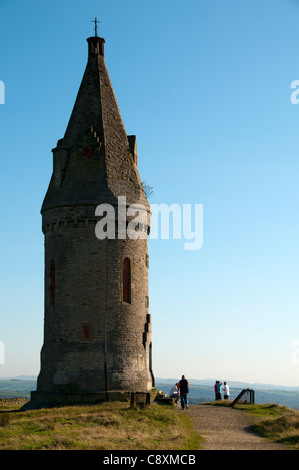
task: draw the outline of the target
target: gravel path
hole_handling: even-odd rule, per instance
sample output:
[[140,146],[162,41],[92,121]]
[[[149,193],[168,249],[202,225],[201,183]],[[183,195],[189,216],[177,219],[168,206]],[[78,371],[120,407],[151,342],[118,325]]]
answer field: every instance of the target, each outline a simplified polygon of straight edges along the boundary
[[202,446],[204,450],[289,450],[286,446],[270,442],[263,438],[256,435],[250,431],[250,417],[245,412],[227,407],[203,405],[189,405],[189,410],[179,410],[179,412],[185,413],[190,415],[196,429],[204,439]]

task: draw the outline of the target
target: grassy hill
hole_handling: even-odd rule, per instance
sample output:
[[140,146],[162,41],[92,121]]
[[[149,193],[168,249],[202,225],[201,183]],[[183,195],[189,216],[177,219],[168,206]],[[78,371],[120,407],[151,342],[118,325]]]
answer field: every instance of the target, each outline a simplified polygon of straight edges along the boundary
[[201,438],[193,429],[188,417],[182,413],[177,413],[173,406],[161,405],[153,403],[150,408],[143,409],[133,408],[127,403],[108,402],[96,405],[65,407],[17,412],[27,400],[21,399],[0,400],[0,450],[150,450],[184,450],[199,449]]
[[[142,409],[130,407],[129,403],[108,402],[96,405],[74,406],[36,410],[23,412],[17,411],[26,403],[26,399],[0,400],[0,450],[120,450],[135,451],[139,450],[152,451],[191,451],[200,450],[202,439],[194,429],[190,417],[193,407],[189,407],[190,414],[183,412],[177,407],[153,403],[150,408]],[[272,404],[268,405],[239,405],[235,407],[252,415],[252,430],[266,438],[272,441],[286,444],[293,449],[299,449],[299,412],[286,407]],[[211,406],[226,406],[227,402],[223,401],[219,403],[211,402]]]

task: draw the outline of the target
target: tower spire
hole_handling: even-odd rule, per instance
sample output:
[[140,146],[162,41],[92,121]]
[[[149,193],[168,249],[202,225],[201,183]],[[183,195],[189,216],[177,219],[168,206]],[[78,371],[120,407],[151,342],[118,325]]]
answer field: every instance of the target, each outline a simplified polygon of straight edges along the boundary
[[95,37],[98,37],[97,28],[97,23],[99,23],[101,22],[97,20],[97,17],[95,17],[95,20],[90,21],[93,22],[95,24],[94,29],[95,33]]

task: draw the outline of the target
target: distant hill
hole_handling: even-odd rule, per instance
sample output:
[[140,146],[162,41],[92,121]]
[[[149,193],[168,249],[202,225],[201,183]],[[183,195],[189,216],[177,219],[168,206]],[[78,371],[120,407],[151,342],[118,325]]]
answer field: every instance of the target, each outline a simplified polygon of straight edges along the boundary
[[3,380],[37,380],[37,376],[35,375],[18,375],[20,376],[8,377],[0,377],[0,381]]
[[[244,389],[245,388],[257,389],[262,390],[274,390],[295,391],[299,391],[299,386],[287,386],[270,384],[256,383],[243,382],[233,381],[229,381],[228,383],[231,387]],[[189,379],[190,384],[197,385],[202,385],[213,386],[216,379],[205,379],[201,380],[195,379]],[[161,378],[156,378],[157,383],[171,384],[175,384],[180,379],[176,378],[167,379]]]
[[[299,409],[299,387],[290,387],[274,385],[260,384],[255,384],[240,382],[229,382],[231,396],[229,398],[233,399],[239,394],[242,389],[249,388],[255,390],[255,401],[260,404],[275,403],[283,406],[287,406],[295,409]],[[21,376],[11,378],[0,378],[0,399],[21,397],[26,398],[30,398],[30,392],[36,389],[36,376]],[[194,379],[189,379],[190,383],[190,404],[202,403],[208,401],[214,401],[214,387],[215,379],[200,380]],[[156,378],[156,388],[162,391],[169,396],[169,391],[172,385],[176,383],[179,379],[170,379]]]
[[0,399],[9,398],[30,398],[30,392],[36,389],[36,380],[28,380],[16,378],[6,379],[2,378],[0,381]]

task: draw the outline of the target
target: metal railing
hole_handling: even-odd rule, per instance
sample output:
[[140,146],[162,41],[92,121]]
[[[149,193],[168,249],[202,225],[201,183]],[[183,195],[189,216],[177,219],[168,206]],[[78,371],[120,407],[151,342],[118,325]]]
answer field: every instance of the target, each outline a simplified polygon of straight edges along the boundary
[[241,402],[239,403],[254,404],[255,402],[255,394],[254,390],[248,389],[243,389],[239,394],[233,401],[230,406],[234,406],[236,403]]

